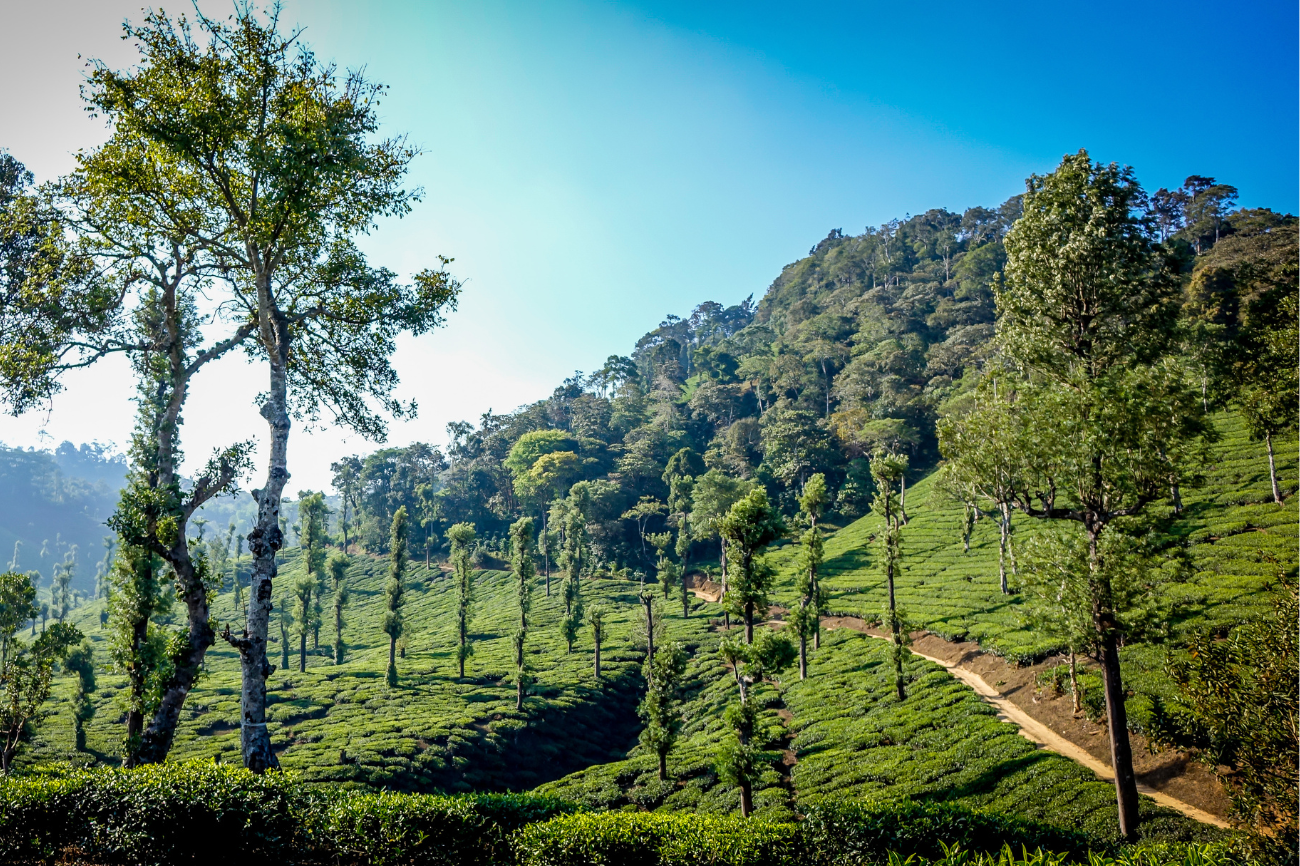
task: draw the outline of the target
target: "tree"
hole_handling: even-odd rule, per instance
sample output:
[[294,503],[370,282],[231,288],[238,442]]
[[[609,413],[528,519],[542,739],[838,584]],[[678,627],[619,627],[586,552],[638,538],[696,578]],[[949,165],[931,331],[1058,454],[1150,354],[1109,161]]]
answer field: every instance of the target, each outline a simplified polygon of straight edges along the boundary
[[287,671],[289,667],[289,645],[290,629],[293,624],[293,618],[287,600],[279,608],[279,624],[281,651],[281,659],[280,670]]
[[675,549],[678,558],[683,585],[688,569],[688,558],[692,538],[689,522],[695,478],[705,473],[705,467],[700,457],[691,448],[681,448],[670,458],[662,475],[662,479],[669,489],[668,508],[678,528]]
[[83,639],[79,644],[68,650],[63,660],[63,666],[66,671],[77,677],[72,703],[75,749],[83,753],[86,749],[85,723],[93,717],[95,709],[88,696],[97,689],[94,668],[94,654],[93,647],[88,639]]
[[731,477],[716,469],[711,469],[703,475],[698,477],[692,492],[691,526],[699,539],[703,540],[716,536],[719,540],[722,590],[725,594],[728,585],[727,564],[727,537],[719,530],[723,520],[733,505],[748,493],[753,487],[753,482]]
[[720,523],[719,532],[727,538],[732,577],[724,599],[730,611],[742,617],[745,627],[745,642],[753,643],[753,627],[755,616],[766,614],[772,577],[772,569],[757,558],[764,548],[783,534],[786,529],[776,510],[769,504],[765,489],[756,488],[735,503]]
[[35,604],[36,596],[36,588],[29,576],[10,570],[0,574],[0,670],[4,669],[9,653],[10,646],[20,628],[29,620],[35,620],[39,610]]
[[417,486],[415,491],[419,510],[419,524],[422,530],[426,572],[431,568],[431,552],[432,546],[437,537],[436,526],[440,516],[439,504],[432,484],[426,483]]
[[595,605],[588,611],[588,623],[592,631],[594,650],[594,677],[598,683],[601,677],[601,647],[604,634],[605,624],[604,620],[605,610],[603,606]]
[[294,582],[293,591],[294,610],[293,614],[297,630],[296,634],[299,639],[299,671],[303,673],[306,669],[307,637],[318,630],[318,618],[312,602],[318,588],[315,579],[309,575],[302,575]]
[[636,505],[622,514],[622,519],[635,521],[637,525],[637,531],[641,544],[641,550],[642,560],[646,558],[645,546],[648,539],[646,529],[648,521],[654,516],[665,513],[666,507],[662,502],[651,496],[642,496]]
[[0,673],[0,774],[9,775],[16,752],[43,717],[43,706],[50,693],[54,664],[65,657],[69,647],[82,642],[83,634],[72,625],[56,623],[47,629],[29,646],[16,638],[12,640],[5,668]]
[[906,698],[903,669],[903,656],[905,640],[902,617],[896,605],[895,586],[901,555],[901,515],[893,494],[895,485],[905,472],[908,464],[907,458],[881,451],[876,453],[871,462],[871,469],[876,488],[871,509],[885,522],[881,534],[881,560],[887,583],[886,624],[890,630],[893,648],[893,662],[897,697],[900,702]]
[[[1176,287],[1140,206],[1145,198],[1130,169],[1093,163],[1085,151],[1066,157],[1053,175],[1028,179],[1023,216],[1008,233],[1006,280],[997,290],[999,346],[1010,364],[1019,371],[1010,423],[995,435],[1012,437],[1019,446],[1001,449],[1013,462],[1007,474],[1018,480],[1013,502],[1022,513],[1037,519],[1074,521],[1083,527],[1088,541],[1088,605],[1100,654],[1121,835],[1131,839],[1137,830],[1138,806],[1118,652],[1125,617],[1105,559],[1105,533],[1168,494],[1171,486],[1193,483],[1209,428],[1200,402],[1172,351]],[[959,465],[967,453],[961,442],[940,440],[945,456]]]
[[[291,418],[315,419],[327,407],[343,425],[377,438],[385,426],[369,400],[391,415],[414,410],[391,397],[397,379],[389,361],[397,333],[433,328],[455,299],[459,287],[443,270],[418,273],[414,287],[400,285],[390,271],[371,268],[351,240],[381,216],[405,214],[414,199],[399,183],[414,152],[401,139],[373,143],[378,89],[359,72],[343,75],[317,61],[296,33],[280,34],[275,14],[264,21],[253,8],[242,5],[228,22],[197,17],[209,40],[194,39],[189,23],[154,13],[125,31],[141,49],[141,61],[123,72],[94,63],[87,92],[90,105],[114,125],[114,149],[105,149],[105,172],[119,177],[139,201],[166,203],[150,212],[173,235],[188,239],[220,276],[221,308],[248,333],[249,347],[268,361],[269,380],[262,412],[269,430],[267,478],[255,494],[259,517],[247,538],[253,562],[246,636],[223,636],[241,652],[244,764],[259,773],[277,764],[265,727],[267,662],[265,650],[277,553],[284,540],[279,522]],[[150,161],[108,159],[118,154],[157,155],[167,172],[150,172]]]
[[[1235,815],[1248,823],[1263,862],[1284,862],[1295,852],[1297,841],[1297,790],[1291,764],[1298,747],[1297,669],[1300,663],[1295,624],[1300,613],[1295,576],[1281,571],[1270,610],[1234,628],[1225,640],[1213,634],[1198,635],[1190,642],[1188,657],[1173,664],[1171,672],[1181,692],[1180,704],[1190,713],[1206,742],[1197,757],[1217,772],[1231,796]],[[1168,736],[1162,736],[1166,746],[1173,744]],[[1227,767],[1230,772],[1223,775],[1218,768]]]
[[673,535],[669,532],[650,533],[645,537],[655,549],[657,558],[656,565],[657,577],[661,585],[665,601],[669,598],[671,589],[678,577],[678,572],[666,554],[666,550],[673,542]]
[[769,629],[762,629],[752,643],[743,643],[735,640],[728,635],[724,635],[719,644],[719,654],[731,670],[738,687],[742,705],[747,702],[749,686],[775,676],[794,662],[796,658],[796,650],[788,638]]
[[346,581],[346,573],[349,563],[347,554],[334,551],[326,562],[326,570],[332,581],[332,597],[334,632],[334,661],[336,665],[344,662],[346,648],[343,638],[343,629],[345,625],[344,612],[350,601],[350,596]]
[[680,643],[675,642],[661,648],[652,658],[648,656],[645,662],[647,691],[638,708],[638,714],[646,725],[639,736],[639,743],[656,755],[658,760],[658,779],[667,781],[667,757],[676,741],[682,722],[679,704],[679,686],[686,667],[686,652]]
[[362,463],[356,456],[349,456],[330,464],[333,486],[340,496],[340,527],[343,537],[343,548],[346,552],[350,546],[349,531],[354,527],[357,517],[361,491],[361,479]]
[[800,572],[806,576],[806,585],[800,583],[800,620],[805,628],[801,632],[801,679],[806,668],[805,647],[807,633],[812,635],[815,650],[820,648],[820,617],[825,611],[827,596],[818,583],[818,572],[822,559],[821,531],[818,522],[831,501],[823,473],[816,473],[808,480],[799,498],[800,509],[808,522],[810,535],[805,538],[805,558]]
[[522,711],[527,686],[531,680],[526,666],[525,646],[531,602],[532,582],[535,576],[535,566],[532,549],[533,539],[533,521],[529,518],[522,518],[511,525],[511,564],[517,583],[516,596],[519,616],[518,627],[514,636],[516,696],[516,711]]
[[724,744],[715,764],[715,769],[720,780],[725,784],[739,788],[741,796],[741,816],[747,818],[753,813],[753,786],[760,778],[764,766],[774,763],[778,758],[777,754],[762,750],[757,740],[758,728],[757,710],[752,703],[741,703],[728,707],[724,717],[732,735]]
[[470,638],[469,619],[472,609],[473,591],[470,552],[476,537],[474,525],[469,523],[456,523],[446,531],[450,544],[449,557],[456,583],[457,599],[457,652],[458,676],[463,678],[465,674],[465,662],[474,653]]
[[73,545],[67,552],[63,561],[54,564],[51,587],[52,593],[52,602],[56,611],[55,616],[58,622],[62,623],[72,607],[71,583],[76,571],[76,564],[77,546]]
[[404,634],[404,622],[402,612],[405,601],[405,587],[404,582],[408,561],[407,541],[408,527],[407,512],[403,505],[394,515],[391,527],[390,540],[389,577],[385,587],[386,610],[382,629],[389,638],[389,656],[387,674],[387,681],[390,686],[396,686],[398,681],[395,659],[397,641]]
[[[329,511],[322,492],[299,491],[299,513],[301,524],[300,543],[303,553],[306,579],[312,582],[312,589],[307,598],[303,616],[299,616],[299,628],[306,628],[305,623],[310,623],[314,650],[319,649],[319,632],[322,620],[321,600],[325,589],[325,572],[327,532],[326,527]],[[295,594],[301,591],[295,583]]]

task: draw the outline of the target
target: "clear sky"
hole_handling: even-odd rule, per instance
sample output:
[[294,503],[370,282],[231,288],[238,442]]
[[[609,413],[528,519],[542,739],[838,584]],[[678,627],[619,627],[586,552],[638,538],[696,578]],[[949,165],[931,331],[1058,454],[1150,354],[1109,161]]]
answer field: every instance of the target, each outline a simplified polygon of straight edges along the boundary
[[[708,299],[730,304],[762,293],[778,273],[833,228],[859,234],[865,226],[931,208],[997,204],[1021,190],[1028,173],[1051,171],[1063,154],[1085,146],[1099,159],[1130,164],[1148,189],[1177,186],[1189,174],[1210,175],[1240,188],[1242,205],[1297,211],[1297,11],[1295,2],[1001,3],[460,2],[290,0],[281,20],[300,25],[318,54],[391,86],[382,108],[385,134],[405,132],[423,151],[410,177],[426,194],[410,217],[386,224],[364,243],[373,261],[407,275],[449,254],[466,290],[446,329],[402,343],[396,360],[404,394],[420,401],[420,418],[391,428],[390,443],[444,442],[444,424],[540,399],[575,369],[592,370],[662,320]],[[105,138],[103,124],[84,116],[77,91],[87,55],[125,66],[134,53],[119,37],[122,18],[140,18],[139,0],[45,0],[7,8],[0,52],[5,99],[0,111],[0,143],[45,181],[72,167],[72,154]],[[125,445],[132,421],[131,380],[121,363],[73,375],[49,411],[0,420],[0,442],[26,446],[97,440]],[[233,357],[202,374],[192,395],[183,433],[191,471],[219,444],[265,434],[251,399],[266,381],[262,370]],[[375,446],[335,430],[297,431],[290,440],[291,491],[327,485],[330,460]],[[226,15],[230,5],[202,0],[207,14]]]

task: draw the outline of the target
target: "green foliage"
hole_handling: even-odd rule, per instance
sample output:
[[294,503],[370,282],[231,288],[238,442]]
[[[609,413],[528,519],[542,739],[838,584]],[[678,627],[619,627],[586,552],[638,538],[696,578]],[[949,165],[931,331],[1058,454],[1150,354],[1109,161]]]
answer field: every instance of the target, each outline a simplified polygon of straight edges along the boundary
[[408,560],[407,539],[407,512],[403,505],[394,514],[390,535],[389,578],[385,588],[386,609],[383,630],[389,637],[389,654],[387,680],[390,686],[396,685],[397,675],[395,660],[395,648],[404,631],[404,622],[402,611],[405,601],[406,586],[404,582]]
[[773,573],[758,557],[763,550],[785,532],[785,526],[778,512],[770,505],[765,490],[761,487],[753,490],[733,504],[719,524],[718,531],[727,541],[727,557],[731,566],[727,591],[723,601],[729,610],[743,618],[746,630],[746,642],[752,641],[755,616],[766,614]]
[[[1295,851],[1297,840],[1297,793],[1291,759],[1300,747],[1297,731],[1300,654],[1297,644],[1296,623],[1300,616],[1295,576],[1282,573],[1270,612],[1238,626],[1224,641],[1211,634],[1198,635],[1190,644],[1188,657],[1175,663],[1172,673],[1181,693],[1179,702],[1190,714],[1195,731],[1202,739],[1201,759],[1212,767],[1227,766],[1233,772],[1225,781],[1233,800],[1234,811],[1254,833],[1257,847],[1271,859],[1281,862]],[[1167,730],[1156,734],[1167,742],[1179,739]]]
[[299,864],[354,863],[375,864],[498,864],[514,862],[511,838],[520,827],[567,812],[571,807],[553,799],[515,795],[430,796],[326,790],[307,786],[293,774],[278,773],[259,775],[220,764],[185,762],[124,771],[101,770],[46,774],[0,781],[0,858],[7,862],[37,860],[68,851],[97,862],[160,864],[210,859],[213,840],[219,839],[225,857]]
[[33,728],[47,715],[44,705],[50,693],[54,665],[66,656],[69,648],[83,639],[82,633],[74,626],[55,622],[28,646],[16,638],[11,639],[8,655],[0,672],[0,775],[8,775],[20,746],[32,736]]
[[762,866],[798,863],[798,829],[794,824],[740,819],[730,816],[701,816],[659,813],[612,813],[600,814],[578,813],[527,826],[518,834],[519,862],[528,866],[578,866],[591,863],[624,864],[628,866],[689,866],[703,863],[733,866]]
[[682,721],[678,706],[678,693],[687,662],[687,652],[679,642],[657,647],[655,654],[647,658],[643,668],[647,687],[645,696],[638,707],[638,714],[645,724],[638,742],[657,757],[659,764],[659,780],[667,781],[667,757],[677,739]]

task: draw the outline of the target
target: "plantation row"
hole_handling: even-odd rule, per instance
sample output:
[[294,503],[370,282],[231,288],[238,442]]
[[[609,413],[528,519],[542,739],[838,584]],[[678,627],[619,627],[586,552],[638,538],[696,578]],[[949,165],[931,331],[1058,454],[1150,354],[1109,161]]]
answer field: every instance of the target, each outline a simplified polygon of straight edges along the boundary
[[441,796],[351,792],[335,787],[307,786],[288,773],[259,776],[227,766],[193,761],[139,769],[56,772],[0,780],[0,861],[22,863],[70,858],[99,863],[162,864],[207,860],[217,839],[223,856],[233,862],[396,864],[563,866],[598,863],[626,866],[674,866],[705,863],[733,866],[829,866],[889,862],[913,857],[956,866],[993,858],[1006,866],[1049,866],[1067,861],[1122,866],[1207,866],[1238,861],[1230,845],[1094,846],[1085,835],[1034,822],[999,817],[950,805],[900,804],[882,807],[830,802],[807,811],[799,822],[661,813],[588,813],[557,799],[532,795],[481,795]]

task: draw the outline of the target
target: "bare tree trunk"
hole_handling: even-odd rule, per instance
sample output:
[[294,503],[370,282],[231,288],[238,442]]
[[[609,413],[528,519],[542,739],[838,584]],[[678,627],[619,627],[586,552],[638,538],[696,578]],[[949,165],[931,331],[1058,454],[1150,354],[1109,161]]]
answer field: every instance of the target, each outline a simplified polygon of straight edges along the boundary
[[666,781],[668,778],[666,762],[666,753],[660,752],[658,755],[658,777],[660,781]]
[[905,503],[906,497],[906,483],[905,474],[900,474],[900,490],[899,513],[899,518],[901,525],[906,525],[909,521],[907,516]]
[[741,813],[743,818],[748,818],[753,812],[752,786],[750,780],[742,780],[740,785],[741,793]]
[[300,633],[299,662],[299,672],[305,672],[306,668],[305,658],[306,656],[306,641],[307,643],[306,629]]
[[594,643],[594,676],[596,680],[600,680],[601,674],[601,642],[598,636]]
[[1120,832],[1125,839],[1133,839],[1137,831],[1139,802],[1128,730],[1123,688],[1115,636],[1109,632],[1103,640],[1102,664],[1107,716],[1107,721],[1119,814]]
[[1081,700],[1077,675],[1077,661],[1075,652],[1072,647],[1069,653],[1069,666],[1070,682],[1072,698],[1072,713],[1076,717],[1081,713]]
[[[799,638],[799,675],[801,681],[807,678],[807,650],[806,627],[800,629]],[[804,609],[807,606],[805,600]]]
[[999,522],[1000,535],[999,544],[999,559],[998,563],[999,575],[999,580],[1001,591],[1004,595],[1009,594],[1007,575],[1006,561],[1008,549],[1008,528],[1005,520],[1000,517]]
[[754,604],[751,602],[746,602],[744,609],[745,644],[753,644],[754,615]]
[[1274,449],[1272,443],[1271,430],[1265,436],[1268,458],[1270,478],[1272,489],[1273,497],[1276,504],[1280,504],[1283,502],[1279,486],[1275,463]]
[[[290,476],[287,467],[287,445],[291,424],[288,410],[287,389],[288,329],[282,317],[269,322],[270,314],[263,313],[262,337],[270,363],[270,386],[268,399],[260,411],[268,424],[270,434],[268,472],[264,488],[252,491],[258,506],[257,523],[246,539],[254,561],[249,590],[249,607],[244,637],[235,643],[241,654],[242,689],[241,694],[242,716],[241,745],[245,767],[260,774],[279,766],[266,726],[267,682],[274,669],[268,662],[266,650],[274,580],[278,572],[276,556],[284,541],[279,522],[283,490]],[[259,296],[270,294],[269,274],[258,275]]]

